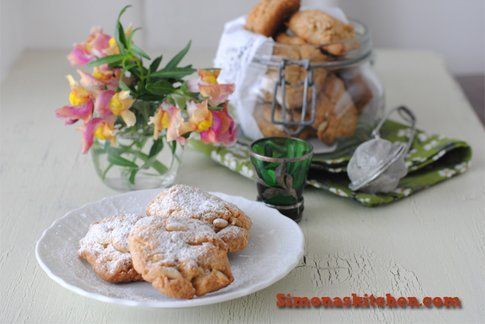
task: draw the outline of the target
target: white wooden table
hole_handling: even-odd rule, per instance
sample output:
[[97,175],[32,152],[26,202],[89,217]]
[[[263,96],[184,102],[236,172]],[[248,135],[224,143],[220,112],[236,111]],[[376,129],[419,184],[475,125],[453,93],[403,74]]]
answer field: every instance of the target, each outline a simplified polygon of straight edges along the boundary
[[[485,322],[485,158],[484,131],[461,91],[447,72],[443,61],[432,53],[382,50],[378,52],[376,68],[386,88],[388,108],[404,103],[416,111],[421,128],[467,140],[474,149],[472,168],[463,175],[390,206],[371,209],[320,191],[307,189],[305,215],[301,225],[306,237],[305,260],[284,279],[264,290],[247,297],[217,305],[180,310],[139,309],[110,305],[84,298],[64,289],[47,277],[35,260],[34,245],[43,230],[70,209],[115,193],[98,181],[89,156],[80,154],[80,134],[54,117],[54,109],[66,103],[68,87],[63,76],[71,71],[64,59],[65,52],[27,52],[19,61],[1,88],[0,141],[1,233],[0,256],[1,282],[0,322],[62,323],[121,322],[293,322],[297,321],[360,322]],[[389,309],[305,310],[277,309],[275,295],[279,292],[311,296],[346,296],[352,293],[403,296],[459,296],[464,308],[457,310],[395,310]],[[217,165],[200,153],[187,151],[177,182],[197,185],[207,190],[220,191],[253,199],[256,193],[253,183]],[[212,52],[193,53],[190,59],[199,66],[209,66]]]

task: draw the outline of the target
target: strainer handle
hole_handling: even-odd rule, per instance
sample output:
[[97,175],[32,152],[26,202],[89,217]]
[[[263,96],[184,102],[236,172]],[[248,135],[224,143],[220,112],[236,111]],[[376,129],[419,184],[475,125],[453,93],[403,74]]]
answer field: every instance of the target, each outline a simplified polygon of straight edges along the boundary
[[408,108],[404,106],[398,106],[397,108],[391,109],[379,123],[377,127],[373,130],[372,135],[375,138],[380,138],[380,131],[385,121],[389,119],[390,115],[397,111],[400,116],[408,125],[411,131],[409,135],[409,139],[406,146],[406,153],[412,145],[416,131],[416,118],[414,113]]

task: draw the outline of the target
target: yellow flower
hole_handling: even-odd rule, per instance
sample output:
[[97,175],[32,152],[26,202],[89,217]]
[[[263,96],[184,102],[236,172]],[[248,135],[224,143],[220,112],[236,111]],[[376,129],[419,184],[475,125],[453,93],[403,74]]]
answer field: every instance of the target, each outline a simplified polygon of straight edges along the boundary
[[115,142],[116,138],[114,134],[114,126],[105,121],[104,121],[100,123],[99,123],[96,128],[94,134],[95,137],[100,140],[108,140],[113,143]]
[[111,112],[116,116],[120,116],[124,121],[128,127],[133,126],[136,122],[136,118],[135,114],[131,111],[129,109],[132,105],[134,103],[134,99],[132,99],[128,91],[121,91],[115,94],[114,94],[110,101],[110,104],[109,104]]
[[92,75],[95,79],[103,81],[108,81],[113,74],[113,72],[108,70],[109,71],[103,71],[97,66],[98,67],[94,67]]
[[217,79],[219,75],[221,70],[219,69],[201,69],[197,71],[202,82],[203,82],[211,84],[217,84]]
[[153,135],[154,139],[157,139],[159,135],[162,130],[168,128],[170,123],[170,116],[168,112],[164,110],[163,110],[162,106],[160,106],[155,113],[155,115],[149,118],[149,120],[148,124],[153,124],[154,126],[154,131]]
[[197,104],[191,101],[187,105],[187,111],[189,115],[189,122],[191,126],[194,130],[198,132],[202,132],[208,129],[212,126],[213,119],[212,118],[212,114],[208,107],[207,101]]
[[69,94],[69,102],[70,102],[72,106],[78,106],[84,104],[88,102],[91,96],[91,93],[87,90],[78,84],[71,75],[68,75],[67,78],[70,85],[71,90]]
[[120,52],[117,43],[114,37],[111,37],[109,40],[108,44],[109,46],[107,50],[106,51],[109,55],[113,55],[121,53]]

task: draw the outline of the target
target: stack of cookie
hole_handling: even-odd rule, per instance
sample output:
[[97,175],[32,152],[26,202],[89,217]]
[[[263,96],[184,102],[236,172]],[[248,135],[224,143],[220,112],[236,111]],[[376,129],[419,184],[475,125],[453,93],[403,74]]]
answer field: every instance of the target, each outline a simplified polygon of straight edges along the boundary
[[183,185],[176,185],[163,191],[148,204],[145,215],[123,215],[111,216],[91,225],[86,235],[80,242],[79,256],[90,264],[97,275],[107,281],[114,283],[130,282],[144,280],[151,283],[160,293],[177,298],[191,298],[215,291],[227,286],[234,280],[227,254],[237,252],[245,248],[248,243],[251,219],[234,205],[194,187]]
[[[250,12],[246,21],[246,29],[274,39],[273,56],[293,61],[308,60],[312,63],[321,63],[337,60],[344,60],[349,51],[356,49],[360,46],[353,26],[343,22],[319,10],[300,10],[300,0],[262,0]],[[337,138],[352,136],[355,132],[360,114],[373,97],[372,91],[357,68],[341,70],[328,70],[322,67],[314,67],[313,72],[313,81],[316,93],[316,118],[312,125],[303,129],[297,136],[303,139],[316,136],[327,145],[332,145]],[[287,110],[285,115],[292,121],[296,122],[301,120],[301,108],[303,104],[304,82],[308,72],[301,66],[289,64],[283,72],[286,80],[285,97],[283,99],[281,85],[278,91],[275,117],[280,120],[283,103]],[[269,67],[258,88],[259,102],[253,113],[259,128],[264,136],[287,136],[284,128],[271,122],[273,93],[279,74],[276,68]],[[307,104],[309,104],[312,97],[311,89],[308,89]]]

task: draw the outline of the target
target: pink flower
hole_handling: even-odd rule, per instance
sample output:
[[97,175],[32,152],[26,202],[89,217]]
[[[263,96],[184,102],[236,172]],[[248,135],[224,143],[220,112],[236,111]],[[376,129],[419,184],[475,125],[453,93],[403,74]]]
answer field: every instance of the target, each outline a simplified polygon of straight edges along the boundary
[[228,100],[228,98],[234,91],[234,84],[199,84],[199,89],[200,93],[204,98],[208,98],[210,106],[218,106],[224,102]]
[[106,51],[110,46],[110,42],[111,36],[104,33],[103,32],[102,28],[98,27],[93,27],[91,30],[87,40],[86,41],[87,46],[95,56],[100,57],[106,56]]
[[114,134],[115,130],[113,125],[114,119],[110,118],[106,119],[102,118],[93,118],[83,126],[80,128],[83,133],[82,139],[83,139],[82,153],[86,153],[90,149],[94,142],[95,137],[101,140],[108,140],[113,143],[117,140]]
[[81,129],[83,133],[82,140],[83,143],[82,148],[82,153],[86,153],[90,148],[93,144],[94,140],[94,133],[98,124],[102,122],[104,120],[101,118],[93,118],[88,123],[79,129]]
[[199,79],[193,79],[188,81],[188,87],[189,91],[194,92],[200,92],[202,97],[208,99],[209,105],[212,107],[216,107],[228,100],[228,98],[234,91],[234,84],[219,84],[217,81],[220,71],[220,69],[198,69]]
[[110,107],[110,102],[112,98],[115,93],[115,91],[111,90],[102,90],[104,91],[99,91],[98,94],[95,99],[94,106],[94,111],[98,113],[100,116],[104,117],[112,115]]
[[79,70],[77,70],[77,71],[80,76],[79,84],[85,89],[91,92],[95,92],[105,87],[105,84],[101,81],[97,79],[92,75],[83,71]]
[[75,66],[76,65],[84,66],[85,65],[95,58],[95,56],[88,51],[84,45],[85,44],[75,44],[72,51],[71,51],[67,57],[67,58],[71,65]]
[[209,129],[201,133],[200,132],[201,140],[205,143],[221,143],[227,145],[234,143],[236,139],[236,125],[234,121],[227,111],[227,105],[221,110],[212,111],[212,119],[213,117],[212,125]]
[[69,125],[75,123],[80,119],[84,121],[85,123],[91,118],[93,110],[93,102],[90,100],[85,103],[81,105],[77,106],[65,106],[56,110],[56,116],[59,118],[64,118],[66,119],[65,123]]
[[68,56],[69,62],[73,65],[78,65],[82,66],[86,64],[92,60],[96,58],[103,57],[109,55],[110,43],[111,36],[103,33],[102,29],[98,27],[93,27],[87,39],[83,43],[79,43],[75,44],[73,49]]
[[[97,80],[101,82],[109,88],[114,90],[115,89],[119,86],[119,82],[121,78],[121,70],[119,69],[112,69],[106,64],[105,64],[95,67],[94,67],[92,76]],[[130,80],[126,80],[125,84],[126,83]]]

